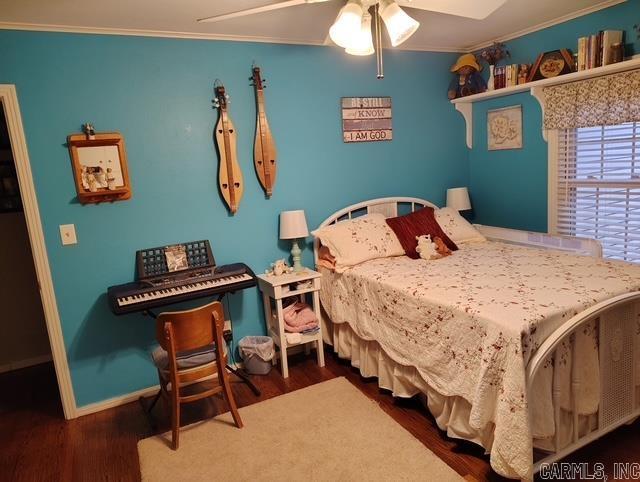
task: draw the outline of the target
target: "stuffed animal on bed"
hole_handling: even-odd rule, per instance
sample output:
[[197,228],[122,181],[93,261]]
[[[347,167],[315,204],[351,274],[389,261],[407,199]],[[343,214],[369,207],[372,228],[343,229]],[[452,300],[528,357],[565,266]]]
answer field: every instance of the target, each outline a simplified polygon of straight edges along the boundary
[[441,257],[437,251],[436,245],[431,239],[431,235],[423,235],[421,236],[416,236],[417,243],[416,252],[418,252],[421,258],[429,260],[437,259]]
[[416,236],[417,244],[416,250],[422,259],[431,260],[439,259],[443,257],[451,255],[451,250],[446,246],[440,237],[435,237],[433,241],[430,235],[423,235],[421,236]]
[[440,256],[440,257],[444,257],[448,256],[452,254],[452,251],[448,248],[444,242],[440,237],[436,237],[434,240],[434,244],[436,245],[436,250]]

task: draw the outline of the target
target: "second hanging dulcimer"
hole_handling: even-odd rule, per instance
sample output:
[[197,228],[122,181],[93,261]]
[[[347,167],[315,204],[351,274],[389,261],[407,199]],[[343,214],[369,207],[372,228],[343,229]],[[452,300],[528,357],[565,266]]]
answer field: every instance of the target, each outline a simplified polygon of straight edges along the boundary
[[214,132],[217,145],[220,157],[219,170],[219,185],[221,193],[231,213],[235,214],[244,191],[244,187],[242,173],[238,162],[236,145],[237,137],[234,126],[229,116],[227,109],[228,95],[226,94],[224,86],[220,84],[215,87],[215,92],[216,98],[214,101],[215,106],[219,109],[219,119]]
[[259,67],[254,67],[252,75],[253,85],[255,90],[257,111],[256,130],[254,150],[254,163],[259,180],[265,192],[267,197],[271,197],[275,183],[277,166],[276,159],[277,155],[275,143],[267,120],[264,99],[264,88]]

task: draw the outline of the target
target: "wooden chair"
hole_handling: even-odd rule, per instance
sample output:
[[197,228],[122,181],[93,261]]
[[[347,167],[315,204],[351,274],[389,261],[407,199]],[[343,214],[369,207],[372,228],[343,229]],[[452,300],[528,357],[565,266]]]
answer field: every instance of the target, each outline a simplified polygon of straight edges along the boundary
[[160,346],[151,355],[158,370],[162,396],[170,401],[172,422],[172,448],[176,451],[179,445],[180,409],[181,404],[196,401],[220,393],[226,398],[236,426],[242,429],[242,422],[230,387],[229,376],[226,369],[226,357],[224,350],[225,343],[223,339],[224,319],[224,311],[221,303],[217,301],[199,308],[185,311],[161,313],[156,319],[156,335]]

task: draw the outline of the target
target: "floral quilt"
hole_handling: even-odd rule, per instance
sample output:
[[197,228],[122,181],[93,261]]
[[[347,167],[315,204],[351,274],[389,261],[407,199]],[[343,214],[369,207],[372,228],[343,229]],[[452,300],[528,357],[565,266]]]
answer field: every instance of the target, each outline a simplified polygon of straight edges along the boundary
[[[470,425],[479,430],[494,424],[494,441],[491,450],[491,466],[504,476],[528,479],[532,477],[532,433],[525,386],[525,367],[535,349],[566,320],[596,303],[617,295],[640,289],[640,267],[626,263],[502,243],[484,242],[465,245],[451,256],[433,261],[403,257],[374,259],[351,268],[341,274],[325,272],[321,296],[323,306],[334,323],[348,323],[360,338],[377,341],[391,358],[400,364],[416,367],[424,379],[442,395],[461,396],[471,404]],[[541,431],[553,431],[553,417],[550,427]]]

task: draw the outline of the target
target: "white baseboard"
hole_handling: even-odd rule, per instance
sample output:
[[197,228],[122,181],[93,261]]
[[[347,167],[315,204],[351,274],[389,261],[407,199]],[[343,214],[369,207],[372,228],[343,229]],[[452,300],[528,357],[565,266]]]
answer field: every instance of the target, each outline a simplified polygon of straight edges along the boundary
[[6,364],[0,365],[0,373],[2,373],[38,365],[44,363],[51,362],[52,358],[51,354],[48,354],[12,362]]
[[90,404],[79,407],[76,410],[76,416],[80,417],[129,403],[137,400],[142,396],[146,396],[155,395],[160,389],[159,384],[154,386],[150,387],[116,397],[111,398],[103,401]]
[[[129,403],[137,400],[142,396],[151,396],[156,394],[160,389],[159,384],[154,386],[150,387],[99,402],[77,407],[76,412],[76,417],[80,417]],[[230,366],[236,368],[243,368],[243,362],[239,361]]]

